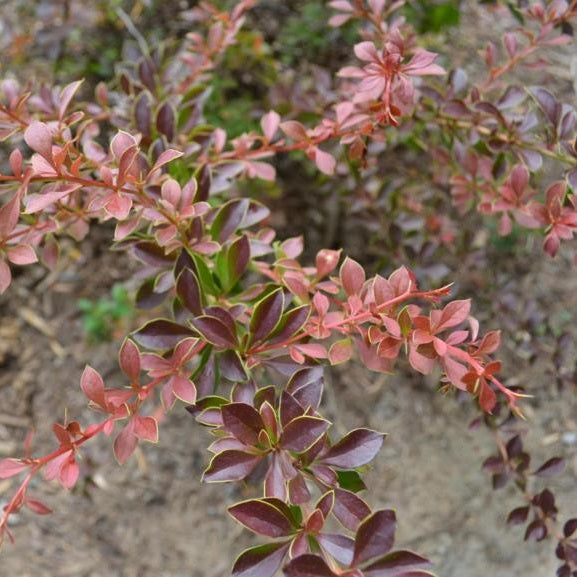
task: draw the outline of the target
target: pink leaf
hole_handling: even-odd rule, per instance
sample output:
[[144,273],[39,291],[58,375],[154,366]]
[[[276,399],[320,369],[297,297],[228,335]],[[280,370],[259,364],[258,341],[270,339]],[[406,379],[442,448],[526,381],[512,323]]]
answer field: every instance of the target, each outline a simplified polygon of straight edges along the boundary
[[26,506],[35,513],[39,515],[47,515],[52,513],[53,511],[43,503],[41,501],[30,499],[26,499]]
[[83,81],[84,80],[81,80],[71,83],[64,87],[60,93],[59,98],[58,108],[59,114],[59,119],[62,120],[70,103],[76,92],[77,92]]
[[133,421],[131,420],[123,429],[115,439],[113,448],[116,459],[122,465],[128,460],[136,448],[138,440],[133,431]]
[[176,159],[184,155],[182,152],[173,149],[169,149],[162,152],[157,159],[150,171],[148,176],[149,178],[152,174],[163,166]]
[[33,121],[26,129],[24,133],[24,139],[27,145],[33,150],[38,153],[52,165],[53,164],[52,143],[52,135],[47,125],[38,121]]
[[362,266],[355,261],[347,257],[340,269],[340,278],[344,289],[347,295],[357,295],[361,290],[365,281],[365,272]]
[[33,214],[42,211],[51,205],[64,198],[81,188],[81,184],[72,183],[61,186],[57,186],[56,188],[46,187],[42,192],[29,195],[25,200],[26,210],[25,209],[26,214]]
[[109,196],[104,206],[105,210],[112,216],[118,220],[123,220],[127,218],[132,207],[132,200],[128,197],[119,193],[111,193]]
[[64,462],[60,470],[59,480],[63,487],[67,489],[71,489],[76,483],[79,477],[80,470],[78,465],[75,460],[73,455],[70,454],[69,458]]
[[374,62],[379,60],[379,55],[374,43],[370,41],[365,41],[355,45],[354,50],[355,54],[359,60],[370,62]]
[[20,244],[13,247],[8,248],[6,252],[8,260],[14,264],[19,265],[26,265],[34,263],[38,261],[37,255],[34,250],[30,245],[24,244]]
[[117,161],[120,161],[125,152],[132,147],[135,147],[137,143],[133,136],[125,132],[120,130],[114,137],[110,143],[110,147],[113,154]]
[[172,380],[172,388],[174,395],[182,401],[186,403],[193,404],[196,402],[196,389],[194,383],[189,379],[185,377],[179,376],[175,376]]
[[139,415],[134,415],[132,419],[134,423],[133,428],[134,434],[138,439],[154,443],[158,443],[158,424],[155,418],[148,416],[143,417]]
[[10,269],[6,262],[0,258],[0,294],[4,293],[11,283],[12,277]]
[[273,110],[271,110],[262,117],[261,122],[261,126],[263,133],[268,141],[271,141],[274,137],[279,127],[280,123],[280,117],[278,113]]
[[84,369],[81,379],[81,388],[87,398],[100,408],[105,409],[107,404],[105,395],[103,379],[97,371],[88,365]]
[[27,469],[29,465],[18,459],[11,458],[8,458],[0,460],[0,479],[5,479],[19,474]]
[[126,339],[121,348],[119,354],[119,362],[122,372],[134,382],[138,381],[140,370],[140,353],[138,348],[131,339]]
[[20,210],[20,196],[17,192],[10,201],[9,201],[0,208],[0,239],[6,238],[15,228],[18,221]]
[[287,121],[280,124],[280,129],[290,138],[296,142],[306,141],[308,138],[305,127],[299,122],[295,121]]
[[329,351],[329,360],[332,365],[340,364],[350,360],[353,354],[353,350],[350,339],[343,339],[332,344]]
[[330,154],[318,148],[315,148],[315,163],[318,169],[325,174],[330,176],[334,174],[336,166],[336,161],[334,157]]

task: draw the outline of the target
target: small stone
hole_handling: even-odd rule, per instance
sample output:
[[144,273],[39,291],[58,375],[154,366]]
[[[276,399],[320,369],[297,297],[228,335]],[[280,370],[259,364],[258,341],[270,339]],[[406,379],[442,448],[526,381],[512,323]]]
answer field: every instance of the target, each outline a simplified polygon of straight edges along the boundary
[[564,432],[561,436],[562,443],[566,445],[573,445],[577,444],[577,432],[575,431],[566,431],[568,432]]

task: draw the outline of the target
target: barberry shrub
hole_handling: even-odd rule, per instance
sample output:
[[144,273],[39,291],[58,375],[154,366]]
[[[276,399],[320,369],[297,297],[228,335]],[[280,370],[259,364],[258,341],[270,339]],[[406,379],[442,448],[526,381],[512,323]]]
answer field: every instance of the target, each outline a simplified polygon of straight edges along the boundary
[[[272,577],[280,568],[291,577],[423,577],[431,574],[429,561],[415,552],[395,548],[396,512],[372,507],[358,493],[366,488],[361,472],[379,453],[385,434],[359,427],[338,438],[322,413],[323,371],[356,357],[371,371],[391,373],[402,356],[418,374],[438,373],[443,388],[472,396],[482,415],[476,420],[494,430],[498,453],[484,461],[497,489],[512,480],[526,502],[510,511],[509,523],[526,525],[526,539],[556,539],[560,577],[577,576],[577,519],[569,519],[558,529],[556,499],[550,489],[531,490],[533,478],[550,477],[564,468],[557,456],[534,468],[510,422],[522,415],[522,390],[504,385],[497,354],[501,337],[499,331],[481,333],[469,299],[450,299],[451,287],[421,288],[414,273],[402,266],[387,275],[368,275],[362,265],[333,248],[320,249],[310,262],[303,262],[304,238],[277,239],[266,205],[241,193],[243,179],[274,180],[277,155],[300,151],[328,178],[347,183],[349,173],[361,180],[389,147],[416,133],[436,167],[435,185],[448,185],[458,210],[498,215],[501,234],[519,225],[544,234],[544,250],[552,256],[577,228],[575,112],[544,87],[520,87],[505,80],[515,68],[532,63],[547,72],[543,49],[566,44],[577,3],[559,0],[512,7],[520,26],[504,35],[502,50],[491,43],[484,52],[486,78],[470,83],[463,70],[451,70],[450,51],[440,57],[425,47],[402,16],[403,0],[333,0],[330,27],[354,26],[363,40],[351,47],[350,62],[337,73],[342,82],[328,99],[320,122],[307,126],[296,111],[260,113],[260,127],[229,140],[226,130],[203,122],[209,84],[257,0],[240,0],[228,12],[204,2],[187,14],[199,26],[179,43],[151,49],[140,36],[141,58],[120,65],[116,90],[99,83],[93,99],[80,103],[81,80],[62,87],[25,89],[9,77],[0,83],[0,135],[10,149],[8,168],[0,174],[0,293],[11,286],[13,267],[41,262],[50,269],[58,259],[60,237],[82,240],[93,225],[114,223],[114,248],[131,253],[140,265],[135,305],[150,315],[148,321],[125,338],[117,358],[126,386],[107,387],[101,375],[87,364],[79,386],[99,418],[86,426],[74,420],[54,423],[55,450],[38,457],[27,442],[24,455],[0,461],[0,479],[19,476],[22,480],[0,517],[0,538],[13,539],[9,518],[24,508],[41,515],[52,511],[33,495],[32,482],[40,473],[70,490],[81,476],[78,460],[84,444],[99,436],[113,437],[113,452],[120,465],[128,461],[141,441],[158,442],[157,409],[166,413],[183,407],[214,436],[203,481],[261,483],[263,497],[231,504],[227,511],[240,524],[263,538],[263,544],[243,551],[232,565],[235,577]],[[568,166],[562,178],[537,191],[544,158]]]

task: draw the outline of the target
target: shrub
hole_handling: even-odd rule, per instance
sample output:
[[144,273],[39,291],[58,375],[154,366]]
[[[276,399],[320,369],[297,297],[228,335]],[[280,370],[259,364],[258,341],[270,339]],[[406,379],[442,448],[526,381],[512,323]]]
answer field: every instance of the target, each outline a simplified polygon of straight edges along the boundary
[[[245,179],[274,180],[276,156],[303,153],[330,184],[340,179],[350,201],[374,175],[387,151],[396,148],[429,156],[414,186],[407,178],[392,207],[396,219],[412,213],[426,216],[425,237],[441,246],[453,242],[451,215],[428,213],[427,202],[440,206],[436,196],[412,196],[426,188],[448,188],[461,215],[475,207],[484,215],[497,215],[502,235],[520,226],[544,234],[544,250],[552,256],[577,227],[575,112],[542,86],[524,88],[504,80],[513,69],[527,63],[543,65],[541,49],[566,43],[569,24],[577,14],[577,3],[557,1],[512,8],[520,27],[504,34],[502,50],[490,43],[484,53],[486,76],[471,83],[462,69],[449,70],[451,53],[443,59],[423,47],[427,25],[420,20],[422,35],[416,35],[402,17],[403,1],[341,0],[330,1],[332,27],[355,26],[364,39],[352,48],[354,63],[340,68],[341,85],[321,95],[327,105],[321,115],[288,96],[283,119],[276,111],[254,110],[257,128],[229,140],[225,129],[204,123],[203,110],[212,97],[211,119],[218,121],[220,100],[209,93],[225,86],[214,70],[236,41],[254,0],[241,0],[227,12],[205,2],[185,13],[198,27],[179,43],[149,47],[139,34],[140,59],[119,65],[117,91],[98,84],[93,101],[77,102],[81,81],[29,93],[10,78],[1,83],[0,134],[10,147],[9,171],[1,174],[0,243],[0,292],[12,283],[12,267],[36,263],[55,266],[60,237],[84,238],[92,225],[113,222],[115,249],[129,251],[140,263],[135,304],[150,317],[123,342],[118,359],[127,386],[107,387],[98,371],[87,365],[80,388],[100,418],[87,426],[76,421],[54,422],[55,450],[43,456],[33,456],[29,445],[22,457],[0,460],[0,478],[22,475],[22,482],[0,517],[0,536],[9,535],[8,518],[25,507],[38,514],[50,513],[49,506],[35,499],[30,484],[39,473],[71,489],[80,476],[78,457],[84,444],[101,435],[114,436],[113,447],[117,461],[124,465],[141,441],[157,442],[159,434],[154,412],[159,405],[165,413],[182,404],[214,436],[204,482],[261,482],[264,496],[230,505],[231,516],[266,542],[243,552],[233,565],[233,575],[269,577],[282,567],[288,576],[430,576],[428,560],[413,552],[394,548],[396,514],[390,509],[373,510],[357,493],[365,487],[360,471],[376,457],[385,435],[362,427],[336,438],[322,414],[323,368],[358,358],[368,369],[389,374],[402,356],[417,373],[439,372],[442,389],[470,395],[481,411],[477,422],[493,429],[499,452],[484,462],[496,489],[511,480],[527,501],[510,512],[509,522],[526,525],[526,539],[555,538],[561,577],[577,575],[576,519],[568,519],[560,532],[554,495],[548,488],[532,491],[527,480],[560,473],[564,462],[557,456],[534,468],[510,422],[522,414],[522,390],[504,385],[496,354],[502,338],[498,330],[481,334],[469,300],[449,300],[450,285],[421,289],[414,273],[402,266],[387,275],[368,275],[360,263],[333,247],[316,250],[311,263],[303,262],[304,238],[276,239],[268,208],[238,184]],[[544,159],[568,165],[563,178],[536,190]],[[339,534],[324,525],[332,516],[343,526]],[[379,191],[364,204],[381,202]],[[452,2],[437,8],[456,13]]]

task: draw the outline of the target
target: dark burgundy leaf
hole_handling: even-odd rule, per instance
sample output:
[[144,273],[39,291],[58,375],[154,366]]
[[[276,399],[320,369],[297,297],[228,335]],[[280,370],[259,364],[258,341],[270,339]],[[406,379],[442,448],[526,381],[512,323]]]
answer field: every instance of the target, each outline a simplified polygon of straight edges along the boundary
[[165,102],[158,110],[156,118],[156,126],[158,131],[162,134],[164,134],[169,142],[173,141],[175,134],[175,128],[176,112],[174,106],[167,102]]
[[136,306],[141,309],[151,309],[155,308],[164,302],[167,293],[158,293],[154,291],[156,281],[155,277],[144,282],[139,288],[135,298]]
[[540,520],[536,520],[529,524],[526,531],[524,539],[527,541],[531,540],[536,541],[541,541],[546,538],[548,533],[547,528],[544,522]]
[[272,577],[279,568],[289,548],[289,543],[276,543],[270,544],[262,545],[245,550],[236,560],[232,570],[232,577]]
[[252,531],[256,533],[267,537],[274,538],[291,535],[295,529],[290,517],[288,517],[272,503],[265,499],[254,499],[239,503],[229,507],[229,513],[240,523]]
[[260,431],[264,429],[264,424],[258,411],[253,407],[247,404],[241,403],[231,403],[221,407],[222,420],[227,431],[234,435],[234,436],[247,445],[254,446],[258,445],[258,438]]
[[504,469],[504,463],[502,457],[498,456],[489,456],[483,463],[482,468],[486,471],[493,473],[501,473]]
[[514,458],[520,455],[523,449],[522,441],[519,435],[516,435],[507,442],[506,448],[507,454],[510,459]]
[[276,393],[276,389],[273,384],[265,387],[263,387],[257,390],[253,395],[254,399],[254,406],[260,409],[261,405],[266,402],[272,407],[275,406]]
[[539,507],[546,515],[551,515],[557,512],[557,509],[555,503],[555,497],[549,489],[545,489],[533,497],[532,502],[535,506]]
[[145,90],[140,93],[136,99],[134,110],[134,116],[137,129],[141,132],[144,137],[150,138],[151,132],[151,105],[152,99],[149,92]]
[[334,505],[334,500],[335,498],[334,491],[329,491],[322,496],[319,500],[315,506],[315,508],[321,511],[325,519],[327,519],[331,512]]
[[337,577],[322,558],[315,555],[306,554],[297,557],[290,562],[284,569],[284,573],[289,577]]
[[270,211],[266,206],[257,201],[251,200],[248,209],[244,218],[241,223],[240,228],[247,228],[252,226],[260,222],[269,217]]
[[306,482],[304,478],[301,474],[299,474],[288,481],[288,490],[290,502],[296,505],[307,503],[311,498],[311,494],[307,486]]
[[234,382],[243,382],[247,380],[248,376],[238,353],[232,350],[228,350],[218,355],[220,372],[222,376],[227,379]]
[[574,567],[577,566],[577,547],[571,546],[570,544],[566,543],[564,546],[566,560],[567,559]]
[[333,513],[343,526],[352,531],[356,531],[359,525],[370,513],[370,509],[364,501],[352,492],[338,488],[335,491],[335,497],[333,509]]
[[396,517],[394,511],[390,510],[380,510],[372,514],[360,523],[356,534],[353,564],[357,565],[384,555],[389,552],[394,543],[396,527]]
[[380,449],[385,435],[368,429],[357,429],[350,432],[332,447],[321,459],[322,463],[344,469],[353,469],[364,465],[368,463],[373,459]]
[[197,277],[190,269],[185,268],[179,276],[176,285],[176,291],[181,301],[185,308],[197,316],[202,314],[202,294],[200,285]]
[[254,308],[250,323],[250,330],[254,342],[258,342],[266,339],[275,329],[279,323],[283,312],[284,304],[284,293],[282,287],[269,294],[256,304]]
[[133,335],[135,341],[141,345],[150,349],[170,349],[177,345],[182,339],[197,335],[191,329],[166,319],[157,319],[149,322],[136,331]]
[[280,412],[280,418],[281,424],[284,428],[291,421],[296,418],[304,415],[305,411],[292,395],[285,391],[282,390],[279,410]]
[[249,199],[234,199],[223,205],[218,211],[212,223],[211,230],[212,237],[219,242],[223,243],[239,228],[246,214],[249,207]]
[[214,456],[204,473],[203,480],[209,482],[239,481],[248,476],[261,460],[261,456],[249,454],[238,450],[226,450]]
[[316,410],[319,406],[322,395],[323,387],[323,367],[317,367],[299,370],[292,376],[287,384],[286,390],[293,395],[293,396],[305,410],[310,407]]
[[290,338],[300,331],[307,322],[311,308],[309,305],[303,305],[286,312],[282,317],[272,335],[268,340],[269,344],[273,344],[281,342]]
[[560,474],[564,470],[565,466],[565,462],[563,458],[557,457],[553,457],[544,463],[540,468],[536,470],[534,474],[539,477],[551,477]]
[[577,518],[574,518],[567,521],[564,526],[563,529],[564,536],[568,538],[572,536],[576,531],[577,533]]
[[250,261],[250,243],[247,235],[243,235],[233,242],[230,246],[227,253],[228,289],[232,288],[242,276],[246,270]]
[[273,453],[270,466],[265,478],[265,495],[268,497],[275,497],[282,500],[285,500],[287,496],[287,482],[283,473],[281,460],[278,453]]
[[364,577],[412,577],[431,576],[432,573],[421,571],[431,566],[429,560],[410,551],[400,550],[388,554],[381,559],[371,564],[363,570]]
[[354,545],[354,540],[348,536],[337,534],[329,534],[325,533],[317,535],[317,540],[323,549],[331,556],[341,563],[346,566],[350,565],[353,557]]
[[526,506],[522,507],[518,507],[510,512],[507,518],[507,523],[513,525],[517,525],[524,524],[528,517],[530,510],[530,506]]
[[330,422],[318,417],[308,416],[302,416],[294,419],[284,428],[280,440],[280,444],[283,449],[298,452],[303,452],[317,441],[326,431]]
[[155,242],[149,241],[143,241],[135,244],[133,248],[134,255],[145,264],[147,264],[154,267],[161,268],[172,265],[175,257],[172,255],[166,255],[164,249],[156,244]]
[[215,316],[207,315],[202,315],[191,320],[191,324],[205,340],[218,347],[232,349],[236,348],[237,343],[236,336],[230,331],[228,326],[221,320]]
[[539,104],[545,115],[554,127],[558,126],[562,110],[562,106],[560,102],[558,102],[553,94],[547,90],[541,87],[533,87],[529,89]]

